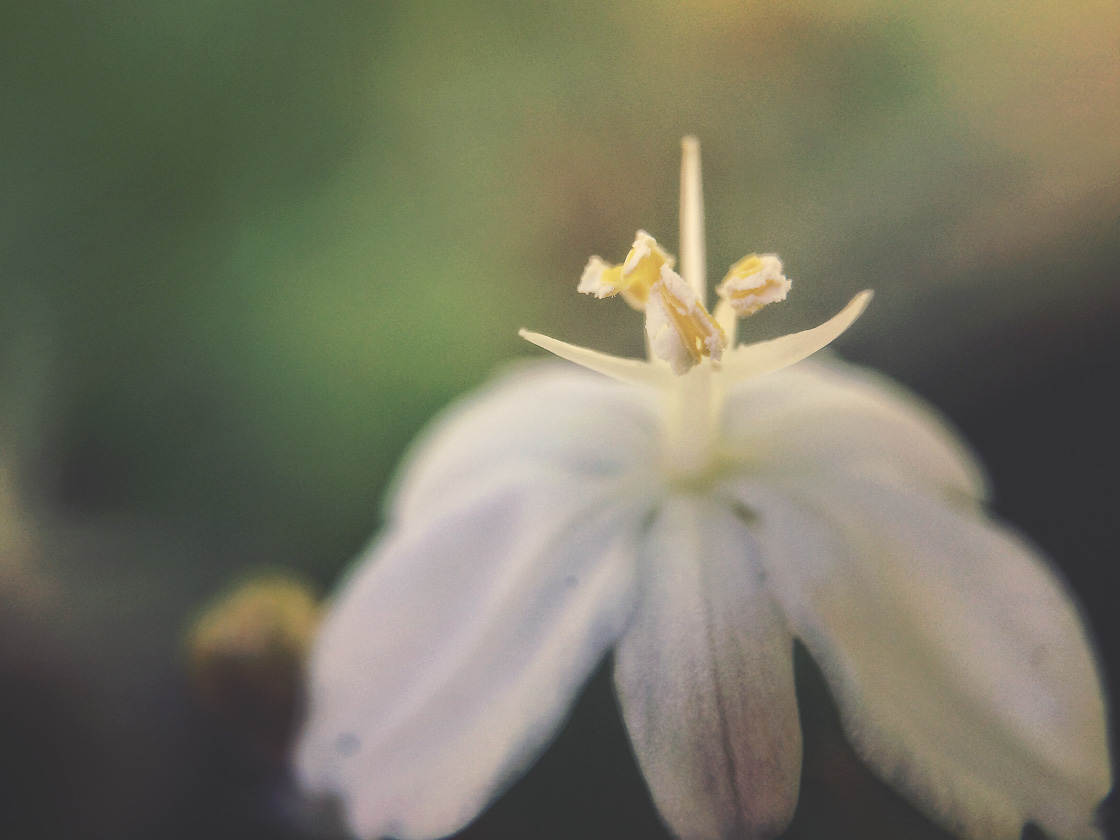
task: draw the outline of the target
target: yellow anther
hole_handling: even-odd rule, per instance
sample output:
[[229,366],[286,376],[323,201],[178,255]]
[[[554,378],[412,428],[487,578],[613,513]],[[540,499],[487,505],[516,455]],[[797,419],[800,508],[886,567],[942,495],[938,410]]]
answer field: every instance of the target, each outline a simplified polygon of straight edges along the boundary
[[646,329],[652,353],[670,364],[676,375],[684,374],[706,357],[719,362],[726,339],[724,331],[712,317],[681,276],[665,265],[660,271],[658,279],[651,287],[646,307]]
[[597,256],[590,259],[581,277],[578,289],[581,293],[592,294],[599,299],[621,294],[630,306],[640,311],[646,308],[651,289],[658,280],[662,265],[671,269],[675,263],[674,258],[660,247],[654,238],[644,231],[638,231],[634,243],[625,260],[619,265],[610,265]]
[[717,294],[731,306],[740,318],[753,314],[768,304],[785,300],[792,282],[784,276],[781,260],[774,254],[750,254],[733,265],[724,280],[716,289]]

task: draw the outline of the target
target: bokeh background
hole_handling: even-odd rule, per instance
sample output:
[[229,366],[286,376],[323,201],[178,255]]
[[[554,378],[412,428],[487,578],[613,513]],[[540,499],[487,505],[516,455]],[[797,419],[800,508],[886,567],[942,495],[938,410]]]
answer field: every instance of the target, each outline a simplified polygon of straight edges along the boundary
[[[891,373],[946,412],[978,451],[993,475],[997,511],[1047,550],[1084,606],[1115,696],[1120,648],[1117,602],[1120,259],[1120,8],[1115,2],[635,2],[328,3],[7,0],[0,5],[0,747],[0,833],[13,837],[336,837],[328,819],[298,804],[282,771],[282,739],[292,702],[282,680],[241,689],[234,712],[208,703],[189,667],[187,632],[208,603],[252,575],[285,572],[322,596],[379,525],[381,499],[406,444],[436,411],[508,360],[534,352],[515,336],[521,325],[618,353],[640,353],[641,325],[621,303],[580,299],[573,287],[589,254],[619,260],[641,226],[675,249],[679,136],[693,132],[703,140],[711,274],[751,250],[780,252],[795,283],[793,296],[745,325],[760,339],[816,324],[864,286],[878,292],[871,310],[837,346],[844,356]],[[467,832],[470,837],[663,837],[629,754],[603,670],[546,759]],[[857,765],[842,742],[811,663],[801,662],[808,751],[802,804],[790,836],[940,836]],[[274,701],[280,723],[246,737]]]

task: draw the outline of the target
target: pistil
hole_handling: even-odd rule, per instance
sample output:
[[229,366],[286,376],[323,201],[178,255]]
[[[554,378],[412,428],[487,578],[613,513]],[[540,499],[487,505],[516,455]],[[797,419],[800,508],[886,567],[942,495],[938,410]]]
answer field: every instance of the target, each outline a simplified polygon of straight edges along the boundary
[[[663,420],[664,459],[667,473],[677,479],[694,477],[706,471],[715,451],[718,426],[718,407],[714,398],[713,363],[699,364],[699,344],[693,334],[688,340],[694,366],[683,375],[678,375],[666,393]],[[680,259],[683,277],[694,296],[702,317],[691,317],[698,323],[710,324],[716,332],[709,333],[711,340],[722,343],[725,339],[719,327],[705,309],[707,291],[703,197],[699,141],[692,136],[682,139],[680,206]],[[719,346],[714,354],[705,353],[719,359]]]
[[704,228],[704,217],[700,149],[699,141],[693,135],[682,139],[681,185],[680,192],[680,251],[682,274],[702,306],[706,306],[707,286]]

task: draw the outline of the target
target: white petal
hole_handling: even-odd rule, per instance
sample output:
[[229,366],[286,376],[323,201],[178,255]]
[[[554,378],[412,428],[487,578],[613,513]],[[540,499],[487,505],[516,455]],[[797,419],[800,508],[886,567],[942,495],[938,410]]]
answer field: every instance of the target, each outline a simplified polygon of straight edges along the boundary
[[644,542],[640,568],[639,601],[633,623],[615,651],[615,679],[624,718],[641,767],[663,818],[680,838],[773,837],[789,823],[797,800],[802,742],[792,675],[792,639],[768,593],[762,587],[761,570],[747,553],[750,542],[744,525],[725,504],[688,496],[668,499]]
[[742,383],[726,397],[722,437],[731,457],[748,461],[754,470],[784,476],[835,470],[860,474],[872,474],[901,483],[916,483],[953,494],[982,500],[988,494],[984,474],[957,436],[932,408],[886,377],[824,355],[774,374]]
[[312,659],[309,715],[296,762],[306,788],[340,795],[352,828],[362,837],[436,838],[455,831],[472,819],[545,746],[586,676],[621,631],[630,614],[639,510],[618,506],[603,508],[596,485],[535,470],[506,472],[468,490],[429,521],[391,530],[377,543],[345,585],[326,620]]
[[1042,560],[1025,543],[969,508],[958,508],[912,489],[851,477],[842,482],[832,479],[782,493],[740,480],[734,495],[758,518],[750,530],[759,543],[774,594],[823,671],[837,699],[848,736],[869,764],[938,822],[967,837],[1018,839],[1024,822],[1031,819],[1058,839],[1099,836],[1091,823],[1095,809],[1111,786],[1101,682],[1076,608]]
[[445,495],[512,463],[541,465],[565,474],[595,476],[625,476],[640,482],[642,470],[655,464],[659,411],[654,393],[642,389],[618,387],[615,383],[566,364],[550,361],[518,365],[450,408],[426,430],[412,449],[400,474],[391,508],[391,517],[403,521],[429,517]]
[[832,342],[851,326],[866,308],[872,297],[872,292],[865,290],[856,295],[838,314],[815,328],[783,336],[772,340],[737,346],[726,351],[723,358],[723,370],[730,381],[747,379],[787,367],[815,353]]
[[567,343],[542,334],[522,329],[518,333],[524,339],[562,358],[588,369],[624,383],[657,387],[663,387],[671,382],[672,375],[666,367],[641,360],[614,356],[580,346]]

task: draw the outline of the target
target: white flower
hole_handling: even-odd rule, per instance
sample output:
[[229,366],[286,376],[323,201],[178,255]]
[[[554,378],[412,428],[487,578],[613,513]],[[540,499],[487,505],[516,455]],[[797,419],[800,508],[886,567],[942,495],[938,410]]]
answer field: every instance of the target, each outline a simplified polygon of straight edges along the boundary
[[792,669],[792,641],[800,638],[827,678],[852,744],[871,767],[941,825],[972,838],[1018,838],[1026,820],[1061,838],[1098,836],[1093,812],[1111,786],[1101,683],[1077,609],[1036,551],[985,515],[985,480],[959,441],[931,411],[888,381],[830,358],[794,364],[829,343],[856,319],[871,297],[864,292],[823,326],[772,341],[736,346],[735,314],[783,296],[788,286],[776,257],[747,258],[731,270],[714,318],[706,311],[698,147],[686,139],[682,200],[682,277],[649,235],[640,232],[632,255],[618,268],[593,259],[579,287],[600,297],[621,293],[646,315],[652,361],[620,359],[526,332],[527,339],[605,377],[551,362],[520,367],[450,411],[417,445],[396,487],[387,526],[334,600],[313,656],[309,715],[296,763],[307,788],[339,795],[353,829],[362,837],[434,838],[454,832],[475,817],[544,749],[593,667],[613,648],[615,685],[634,749],[662,818],[682,838],[769,837],[786,827],[797,800],[802,747]]

